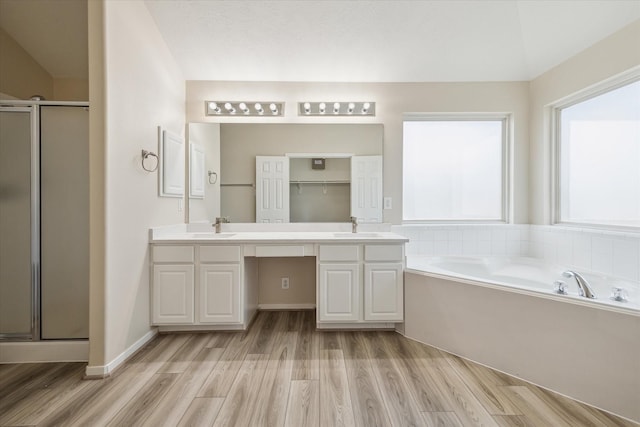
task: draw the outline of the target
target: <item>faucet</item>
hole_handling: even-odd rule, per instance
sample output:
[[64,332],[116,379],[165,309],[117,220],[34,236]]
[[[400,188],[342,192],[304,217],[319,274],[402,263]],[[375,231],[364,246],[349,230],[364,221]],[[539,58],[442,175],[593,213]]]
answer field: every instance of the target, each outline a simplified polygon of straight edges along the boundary
[[357,233],[357,225],[358,227],[357,217],[353,216],[351,216],[350,219],[352,226],[352,233]]
[[216,217],[214,226],[215,228],[215,233],[220,233],[221,231],[221,227],[222,223],[228,223],[230,222],[228,217]]
[[591,287],[587,281],[583,276],[576,272],[571,270],[567,270],[562,273],[563,276],[567,278],[575,278],[579,288],[579,292],[580,296],[587,297],[585,298],[595,299],[596,297]]

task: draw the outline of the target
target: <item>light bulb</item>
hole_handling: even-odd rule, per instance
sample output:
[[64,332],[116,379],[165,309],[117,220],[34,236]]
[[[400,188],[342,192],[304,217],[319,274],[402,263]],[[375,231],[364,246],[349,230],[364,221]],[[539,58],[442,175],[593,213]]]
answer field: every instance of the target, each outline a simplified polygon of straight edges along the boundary
[[305,102],[304,105],[304,110],[305,114],[310,114],[310,110],[311,106],[309,102]]
[[319,104],[319,112],[320,114],[324,114],[326,109],[326,104],[323,102]]
[[225,106],[225,110],[226,108],[230,114],[235,114],[236,110],[235,109],[231,103],[227,102],[224,106]]
[[333,112],[334,114],[338,114],[340,110],[340,103],[337,102],[333,104]]
[[239,104],[239,108],[245,113],[243,114],[249,114],[250,112],[250,111],[247,107],[247,105],[243,102]]
[[348,106],[348,113],[351,114],[352,114],[355,108],[355,104],[353,103],[349,103]]
[[271,110],[272,114],[276,115],[278,113],[278,109],[275,103],[271,103],[269,106],[270,110]]
[[363,114],[367,114],[370,107],[370,103],[368,102],[367,102],[363,104],[362,113]]
[[220,114],[221,110],[219,106],[218,106],[216,102],[209,102],[209,109],[213,111],[217,114]]
[[254,106],[256,110],[259,114],[263,114],[264,112],[264,111],[261,104],[260,103],[256,103]]

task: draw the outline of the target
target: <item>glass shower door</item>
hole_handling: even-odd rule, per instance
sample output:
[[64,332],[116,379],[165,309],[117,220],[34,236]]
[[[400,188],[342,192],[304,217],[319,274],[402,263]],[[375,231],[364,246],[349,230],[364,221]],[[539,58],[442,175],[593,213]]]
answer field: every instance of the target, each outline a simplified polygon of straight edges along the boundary
[[37,327],[35,303],[39,251],[38,246],[37,173],[37,147],[35,135],[35,110],[30,107],[0,107],[0,339],[33,339]]

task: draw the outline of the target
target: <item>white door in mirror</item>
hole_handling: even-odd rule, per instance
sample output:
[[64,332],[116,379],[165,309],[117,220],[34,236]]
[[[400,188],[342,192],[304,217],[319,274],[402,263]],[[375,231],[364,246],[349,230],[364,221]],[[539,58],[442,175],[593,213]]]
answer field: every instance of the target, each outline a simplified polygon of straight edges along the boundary
[[289,158],[285,156],[256,156],[256,222],[261,223],[286,223],[290,222],[289,216],[290,212],[289,200],[290,196],[289,189]]
[[351,216],[358,217],[358,222],[367,223],[382,223],[382,156],[377,155],[375,156],[352,156],[351,161]]

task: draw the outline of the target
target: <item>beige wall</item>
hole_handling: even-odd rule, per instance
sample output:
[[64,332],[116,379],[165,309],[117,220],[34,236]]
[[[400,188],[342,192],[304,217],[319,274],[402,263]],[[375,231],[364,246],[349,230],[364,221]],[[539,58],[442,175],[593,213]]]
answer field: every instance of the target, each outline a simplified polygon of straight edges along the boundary
[[535,79],[530,83],[530,185],[529,190],[530,222],[534,224],[549,224],[551,220],[551,167],[550,116],[550,104],[613,76],[640,65],[640,20],[633,23],[566,61]]
[[54,86],[53,79],[49,73],[42,67],[8,34],[4,30],[0,28],[0,92],[5,93],[20,99],[28,99],[34,95],[41,95],[48,99],[53,99],[54,93]]
[[[514,119],[514,219],[516,223],[528,223],[528,157],[529,153],[528,134],[528,100],[529,82],[465,83],[324,83],[187,81],[187,121],[192,122],[259,123],[380,123],[384,125],[384,195],[393,198],[393,209],[384,211],[384,221],[399,224],[402,219],[402,114],[410,112],[511,112]],[[204,117],[204,100],[226,100],[277,100],[286,102],[284,117],[278,118],[266,118],[244,119],[240,117]],[[376,117],[301,117],[297,115],[297,103],[305,100],[344,101],[376,101]]]
[[[104,98],[92,95],[92,111],[104,102],[106,123],[104,128],[105,148],[103,159],[105,207],[104,229],[105,251],[104,290],[99,275],[102,261],[92,256],[92,285],[91,308],[90,367],[108,364],[150,331],[149,302],[148,228],[152,227],[183,222],[183,213],[178,210],[178,198],[158,198],[158,178],[156,173],[145,172],[140,165],[142,149],[158,152],[157,125],[178,134],[184,134],[184,79],[142,1],[104,1],[104,79],[106,83]],[[94,34],[100,27],[99,8],[90,2],[91,46],[94,51],[91,55],[92,89],[101,90],[96,80],[100,79],[99,58],[100,43],[99,36]],[[100,253],[101,215],[93,209],[100,206],[100,185],[92,186],[99,194],[92,195],[92,237],[96,236],[95,243]],[[92,126],[92,145],[100,151],[98,129]],[[92,172],[92,176],[101,181],[101,174]],[[91,164],[99,161],[92,153]]]
[[85,101],[89,99],[89,83],[88,79],[66,78],[55,78],[53,81],[53,99],[57,101]]
[[[304,257],[302,258],[258,258],[258,272],[259,294],[258,303],[263,306],[288,304],[299,305],[316,305],[316,257]],[[289,277],[289,289],[282,289],[282,277]]]
[[35,94],[44,96],[47,100],[68,101],[87,101],[89,97],[89,79],[67,78],[54,78],[41,66],[8,34],[0,27],[0,93],[8,94],[18,99],[28,99]]
[[90,105],[89,116],[89,259],[89,277],[90,281],[89,298],[89,357],[88,366],[104,366],[107,362],[105,351],[106,327],[105,249],[106,241],[105,185],[106,121],[105,67],[104,56],[105,49],[104,0],[88,2],[88,49],[90,85],[89,96]]

